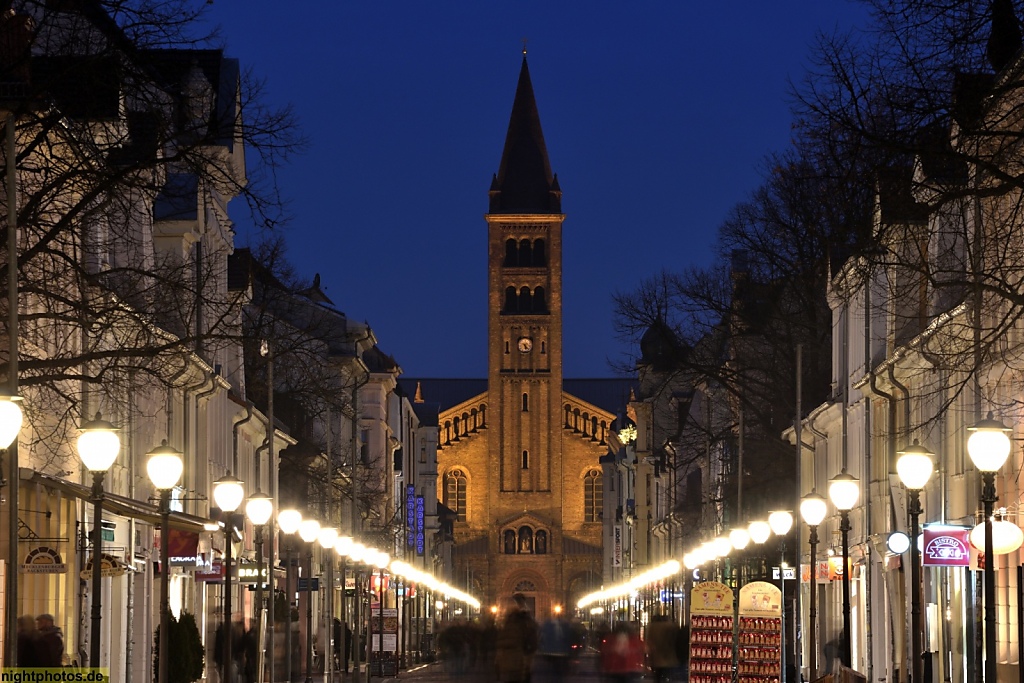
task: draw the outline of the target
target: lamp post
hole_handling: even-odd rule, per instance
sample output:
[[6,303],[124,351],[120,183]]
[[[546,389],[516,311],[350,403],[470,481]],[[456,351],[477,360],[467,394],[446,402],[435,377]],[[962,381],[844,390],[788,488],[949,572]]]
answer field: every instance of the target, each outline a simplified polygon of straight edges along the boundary
[[[247,499],[245,509],[246,516],[254,527],[257,570],[256,599],[257,603],[257,633],[260,640],[259,646],[258,669],[261,680],[266,649],[262,640],[264,632],[262,628],[264,615],[264,581],[262,575],[264,566],[263,549],[263,528],[269,521],[273,513],[273,501],[270,496],[258,490]],[[268,582],[272,572],[271,568],[267,575]],[[271,601],[274,596],[271,590]]]
[[781,655],[781,671],[780,679],[784,682],[787,678],[786,637],[786,624],[785,615],[786,611],[785,580],[785,552],[786,548],[785,538],[793,526],[793,515],[788,511],[774,511],[769,514],[768,523],[771,531],[781,538],[779,571],[781,590],[781,614],[780,629],[781,641],[780,645]]
[[165,438],[160,445],[148,453],[147,472],[151,482],[160,494],[159,510],[161,517],[161,529],[160,550],[161,566],[160,589],[161,600],[160,607],[160,618],[158,683],[168,683],[168,667],[169,661],[168,640],[169,618],[169,522],[171,493],[180,480],[183,472],[183,454],[170,446]]
[[326,571],[324,596],[326,596],[325,603],[321,608],[323,618],[322,622],[325,628],[324,639],[326,645],[325,650],[322,654],[327,681],[332,681],[332,665],[333,661],[331,612],[333,603],[333,560],[331,550],[333,550],[337,539],[339,535],[337,529],[332,527],[325,527],[320,530],[318,539],[321,546],[321,565],[326,565]]
[[[101,606],[100,602],[102,570],[102,525],[103,481],[105,474],[114,463],[120,448],[120,440],[117,434],[117,429],[109,422],[104,420],[98,411],[94,419],[83,424],[77,442],[77,450],[82,463],[93,474],[92,499],[94,516],[93,521],[92,538],[93,552],[92,557],[90,654],[89,665],[93,667],[100,667],[100,642]],[[13,487],[18,482],[12,482]]]
[[981,497],[984,507],[985,541],[984,592],[985,624],[985,655],[984,682],[996,683],[996,638],[995,587],[992,521],[994,503],[997,499],[995,484],[995,474],[1007,460],[1011,446],[1008,434],[1012,430],[1000,421],[994,419],[993,414],[989,411],[987,418],[967,429],[971,432],[967,445],[970,458],[982,475],[983,484]]
[[816,552],[819,539],[816,531],[827,513],[827,504],[825,498],[812,489],[810,493],[803,497],[800,507],[800,513],[803,520],[809,527],[810,563],[809,640],[810,663],[809,668],[809,679],[813,681],[817,678],[817,635],[816,631],[817,607],[816,599],[817,587],[817,569]]
[[224,611],[222,628],[224,629],[223,648],[224,670],[222,674],[222,681],[231,681],[232,649],[232,626],[231,622],[232,612],[232,577],[233,573],[232,552],[234,517],[244,497],[243,482],[231,475],[226,475],[213,483],[213,499],[224,515],[225,541],[225,552]]
[[320,523],[314,519],[304,519],[299,527],[299,536],[307,545],[306,565],[305,565],[307,617],[306,624],[306,654],[305,683],[312,683],[313,654],[312,631],[312,555],[313,543],[317,541],[320,533]]
[[843,632],[840,645],[842,662],[846,667],[851,667],[852,658],[851,653],[851,631],[849,565],[849,544],[848,535],[851,528],[849,518],[849,513],[856,504],[860,496],[859,480],[848,473],[845,468],[829,482],[829,497],[839,512],[841,517],[840,526],[842,545],[842,554],[843,570],[842,574],[843,622]]
[[934,454],[924,447],[915,439],[911,446],[899,452],[896,465],[898,475],[908,492],[908,513],[910,518],[911,584],[911,660],[912,682],[919,683],[923,682],[921,592],[921,562],[920,551],[917,540],[919,535],[919,518],[922,511],[920,500],[920,492],[931,477],[934,468],[933,459]]
[[[291,683],[292,679],[292,636],[291,601],[292,589],[291,585],[292,551],[292,542],[290,538],[285,545],[285,563],[286,567],[285,586],[285,593],[290,597],[286,600],[285,629],[285,640],[286,680]],[[290,536],[298,531],[302,522],[302,516],[300,512],[292,507],[279,511],[277,521],[281,533]]]
[[384,677],[384,635],[383,631],[384,619],[384,571],[390,562],[390,556],[385,552],[377,552],[373,559],[373,564],[378,568],[378,604],[379,608],[378,633],[379,650],[378,659],[380,670],[380,675]]
[[341,661],[343,672],[348,673],[348,659],[351,650],[347,645],[348,639],[345,627],[350,628],[348,615],[345,608],[346,604],[345,594],[346,588],[346,578],[348,557],[353,545],[353,539],[349,536],[339,536],[335,543],[335,550],[341,560],[341,575],[340,579],[341,587],[340,613],[344,623],[341,634],[342,642],[339,647],[342,654]]

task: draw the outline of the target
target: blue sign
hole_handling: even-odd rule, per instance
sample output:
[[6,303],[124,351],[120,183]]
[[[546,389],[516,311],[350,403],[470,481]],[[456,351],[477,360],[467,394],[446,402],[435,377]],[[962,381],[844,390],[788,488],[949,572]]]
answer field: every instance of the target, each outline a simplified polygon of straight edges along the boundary
[[424,555],[425,546],[424,537],[424,500],[423,496],[417,496],[415,501],[416,529],[416,551],[419,556]]
[[407,543],[408,548],[414,547],[415,543],[416,502],[415,487],[410,484],[407,488],[406,511]]
[[297,592],[308,592],[312,591],[315,592],[319,591],[319,577],[312,577],[312,586],[310,589],[310,578],[304,577],[299,577],[298,579]]

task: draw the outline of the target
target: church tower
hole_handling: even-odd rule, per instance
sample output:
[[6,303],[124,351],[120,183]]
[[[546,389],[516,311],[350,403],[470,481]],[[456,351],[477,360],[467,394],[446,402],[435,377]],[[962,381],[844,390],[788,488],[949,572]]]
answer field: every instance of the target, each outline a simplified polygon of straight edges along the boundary
[[438,497],[452,522],[452,582],[491,606],[521,592],[538,618],[548,617],[557,605],[570,611],[574,600],[602,584],[603,477],[599,458],[609,451],[605,438],[619,406],[625,405],[629,388],[619,379],[563,379],[562,291],[562,233],[561,190],[550,165],[527,63],[524,56],[499,167],[490,185],[487,224],[488,368],[486,382],[477,379],[403,378],[410,393],[418,389],[426,401],[438,401]]

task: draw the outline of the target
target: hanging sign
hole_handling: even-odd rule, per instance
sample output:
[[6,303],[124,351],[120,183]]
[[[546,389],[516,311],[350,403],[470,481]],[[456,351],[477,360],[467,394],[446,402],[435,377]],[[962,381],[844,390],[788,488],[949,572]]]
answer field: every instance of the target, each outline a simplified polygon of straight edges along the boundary
[[45,546],[40,546],[29,551],[20,567],[21,573],[46,574],[61,574],[67,572],[67,566],[59,552],[55,549]]
[[407,546],[411,548],[415,547],[416,539],[416,504],[415,487],[411,485],[407,486],[406,511]]
[[418,556],[423,556],[425,552],[425,537],[424,533],[425,525],[425,504],[423,496],[416,496],[416,552]]
[[[101,576],[105,578],[121,576],[125,574],[127,569],[126,565],[121,561],[115,557],[104,553],[101,555],[100,564],[100,568]],[[80,574],[81,579],[91,579],[93,571],[93,558],[91,557],[86,563],[85,569]]]
[[924,566],[965,567],[970,565],[969,529],[944,527],[932,528],[926,527],[923,532],[923,547],[922,558]]
[[220,582],[224,577],[224,566],[222,562],[218,561],[213,561],[208,571],[197,571],[194,576],[195,581],[200,582]]
[[268,577],[268,573],[266,565],[261,565],[243,558],[236,567],[235,574],[237,579],[240,584],[256,584],[260,583],[267,584]]
[[621,525],[614,525],[613,532],[612,567],[622,567],[622,529]]

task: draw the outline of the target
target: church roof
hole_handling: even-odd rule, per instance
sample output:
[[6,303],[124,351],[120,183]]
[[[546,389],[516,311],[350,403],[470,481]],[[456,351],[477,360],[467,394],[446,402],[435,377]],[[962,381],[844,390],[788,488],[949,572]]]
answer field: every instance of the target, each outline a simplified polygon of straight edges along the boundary
[[[397,381],[407,394],[416,395],[418,385],[423,401],[439,405],[439,412],[443,412],[487,391],[487,379],[416,378],[403,376]],[[635,384],[635,380],[626,378],[594,378],[590,379],[563,379],[563,391],[575,397],[613,414],[623,411],[629,400],[630,390]]]
[[490,214],[539,213],[561,213],[560,191],[557,179],[552,173],[526,59],[524,55],[504,148],[498,172],[493,179],[490,191]]

